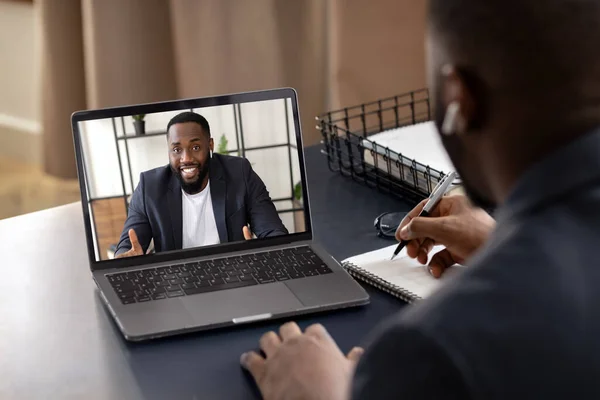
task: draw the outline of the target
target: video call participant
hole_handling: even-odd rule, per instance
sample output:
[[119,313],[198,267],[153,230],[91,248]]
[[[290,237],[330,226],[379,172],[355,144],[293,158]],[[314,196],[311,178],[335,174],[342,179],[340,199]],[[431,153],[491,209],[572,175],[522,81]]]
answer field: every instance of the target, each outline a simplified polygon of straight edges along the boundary
[[213,154],[214,145],[208,121],[201,115],[191,112],[182,112],[170,120],[167,126],[167,137],[169,157],[169,165],[143,172],[131,198],[128,214],[115,254],[115,259],[145,254],[152,239],[157,252],[252,239],[248,224],[258,239],[288,234],[262,180],[253,170],[248,160],[244,158],[218,154]]

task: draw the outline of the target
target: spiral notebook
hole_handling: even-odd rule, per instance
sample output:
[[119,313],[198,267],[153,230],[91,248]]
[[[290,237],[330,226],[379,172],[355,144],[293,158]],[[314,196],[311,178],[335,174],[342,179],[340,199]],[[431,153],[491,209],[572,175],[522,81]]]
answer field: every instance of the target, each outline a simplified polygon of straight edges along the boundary
[[[430,275],[426,266],[421,264],[416,260],[408,257],[405,248],[391,262],[390,258],[398,244],[394,245],[348,258],[342,261],[342,266],[355,278],[403,300],[410,303],[426,298],[446,282],[454,277],[464,266],[457,264],[445,271],[441,278],[437,279]],[[442,246],[435,246],[430,254],[434,254],[445,248]]]

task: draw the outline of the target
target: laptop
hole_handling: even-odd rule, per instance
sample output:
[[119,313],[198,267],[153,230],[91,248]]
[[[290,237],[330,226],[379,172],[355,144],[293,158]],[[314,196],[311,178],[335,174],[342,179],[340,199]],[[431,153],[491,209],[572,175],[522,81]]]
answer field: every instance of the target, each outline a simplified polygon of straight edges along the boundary
[[369,295],[313,238],[297,94],[293,88],[276,89],[81,111],[72,114],[72,125],[90,268],[100,296],[125,338],[131,341],[139,341],[191,332],[245,324],[367,304]]

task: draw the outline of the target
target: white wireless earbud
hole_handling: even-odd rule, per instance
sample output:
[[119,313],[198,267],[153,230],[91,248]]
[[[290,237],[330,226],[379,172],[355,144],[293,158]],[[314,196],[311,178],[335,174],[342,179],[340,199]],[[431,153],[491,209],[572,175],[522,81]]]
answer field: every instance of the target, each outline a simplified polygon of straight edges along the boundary
[[460,104],[456,101],[452,101],[448,106],[446,112],[441,129],[442,133],[448,136],[454,134],[458,129],[458,120],[460,108]]
[[209,150],[210,158],[212,158],[212,154],[213,154],[212,150]]

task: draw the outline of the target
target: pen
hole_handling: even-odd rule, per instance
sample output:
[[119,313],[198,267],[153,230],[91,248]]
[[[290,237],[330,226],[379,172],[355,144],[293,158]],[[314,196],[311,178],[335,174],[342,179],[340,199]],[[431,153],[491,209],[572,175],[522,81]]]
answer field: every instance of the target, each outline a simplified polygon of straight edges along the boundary
[[[456,177],[456,172],[451,172],[443,177],[438,183],[434,189],[431,193],[425,205],[422,210],[417,217],[428,217],[430,213],[437,205],[455,179]],[[404,248],[409,241],[405,240],[401,240],[394,252],[391,258],[392,261],[398,253]]]

